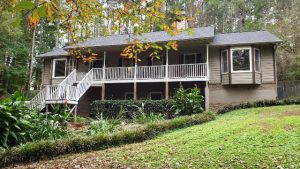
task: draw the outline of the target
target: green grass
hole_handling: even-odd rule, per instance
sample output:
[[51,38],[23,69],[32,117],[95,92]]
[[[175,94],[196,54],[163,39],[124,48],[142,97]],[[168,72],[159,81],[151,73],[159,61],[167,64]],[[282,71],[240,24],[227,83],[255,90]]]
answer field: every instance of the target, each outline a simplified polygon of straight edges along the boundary
[[105,166],[110,168],[124,166],[128,166],[134,168],[230,168],[273,168],[279,166],[286,168],[300,168],[300,106],[292,105],[294,106],[279,106],[264,108],[257,108],[233,111],[220,116],[214,121],[164,134],[146,142],[126,145],[121,147],[113,148],[96,152],[69,155],[57,158],[53,160],[32,164],[35,167],[47,165],[62,164],[59,166],[72,166],[73,163],[90,168],[98,168],[92,166]]

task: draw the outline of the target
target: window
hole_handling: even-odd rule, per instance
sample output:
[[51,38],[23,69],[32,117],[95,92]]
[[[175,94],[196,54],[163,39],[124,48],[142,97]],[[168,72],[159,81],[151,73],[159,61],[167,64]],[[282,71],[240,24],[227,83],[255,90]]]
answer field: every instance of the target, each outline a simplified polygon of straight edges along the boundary
[[222,65],[220,66],[222,66],[221,70],[222,68],[222,73],[228,73],[228,50],[223,50],[221,53],[221,61]]
[[192,64],[196,63],[196,54],[185,54],[184,57],[184,64]]
[[134,96],[133,92],[125,92],[125,100],[133,100]]
[[150,96],[151,100],[162,100],[162,93],[160,92],[153,92],[149,94],[151,95]]
[[66,59],[54,59],[53,62],[53,78],[64,78],[66,75]]
[[232,71],[241,72],[247,72],[252,71],[251,68],[251,48],[233,48],[232,50],[231,48],[231,53]]
[[260,72],[261,70],[261,69],[260,65],[261,67],[260,62],[260,50],[258,49],[254,49],[255,59],[254,57],[255,66],[255,70],[256,72]]

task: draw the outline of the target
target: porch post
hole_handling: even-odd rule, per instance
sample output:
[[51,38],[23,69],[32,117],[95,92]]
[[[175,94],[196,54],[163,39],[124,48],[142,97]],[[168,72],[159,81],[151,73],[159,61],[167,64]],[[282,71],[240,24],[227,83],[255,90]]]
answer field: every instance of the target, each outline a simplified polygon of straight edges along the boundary
[[105,76],[106,62],[106,51],[104,51],[103,54],[103,62],[102,71],[102,75],[103,77],[102,76],[103,82],[105,80]]
[[209,44],[206,44],[206,62],[207,66],[206,67],[207,75],[207,79],[205,87],[205,110],[208,111],[209,109],[209,85],[208,87],[209,83],[210,76],[209,63]]
[[166,80],[165,85],[165,99],[168,100],[169,98],[169,82],[167,81],[168,77],[168,64],[169,66],[168,62],[169,58],[168,54],[168,50],[166,50],[166,59],[165,72],[165,76]]
[[208,88],[209,83],[207,82],[206,81],[205,88],[205,111],[208,111],[209,109],[209,86]]
[[208,80],[210,79],[210,75],[209,66],[209,44],[206,44],[206,64],[207,64],[206,68]]
[[104,51],[103,53],[104,57],[103,55],[104,58],[103,59],[102,74],[102,80],[103,78],[102,82],[103,80],[102,87],[101,90],[102,88],[101,95],[101,100],[105,100],[105,85],[104,80],[105,82],[105,76],[106,62],[106,51]]
[[134,98],[132,99],[137,100],[137,82],[134,82]]
[[137,63],[138,57],[137,59],[137,55],[136,53],[134,60],[135,58],[134,62],[135,60],[134,71],[134,98],[132,99],[137,100],[137,81],[136,83],[137,75],[137,71],[138,71],[137,67]]

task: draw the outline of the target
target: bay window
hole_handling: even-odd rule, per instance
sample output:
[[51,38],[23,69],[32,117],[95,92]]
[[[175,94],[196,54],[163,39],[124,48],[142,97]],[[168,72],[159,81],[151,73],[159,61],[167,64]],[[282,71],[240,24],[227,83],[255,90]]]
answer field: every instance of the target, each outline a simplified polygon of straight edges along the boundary
[[231,63],[232,67],[231,68],[232,72],[250,72],[252,71],[251,66],[251,48],[232,48],[231,51]]
[[67,61],[66,63],[67,60],[65,59],[54,59],[53,62],[53,78],[65,78],[66,76],[66,69],[67,63],[66,65]]

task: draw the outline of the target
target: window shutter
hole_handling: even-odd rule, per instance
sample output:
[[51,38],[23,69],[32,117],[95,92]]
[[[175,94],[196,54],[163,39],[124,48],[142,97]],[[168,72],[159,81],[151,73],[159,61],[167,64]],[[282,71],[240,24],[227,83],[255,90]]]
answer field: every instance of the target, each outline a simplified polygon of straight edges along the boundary
[[184,64],[184,55],[179,55],[179,64]]

